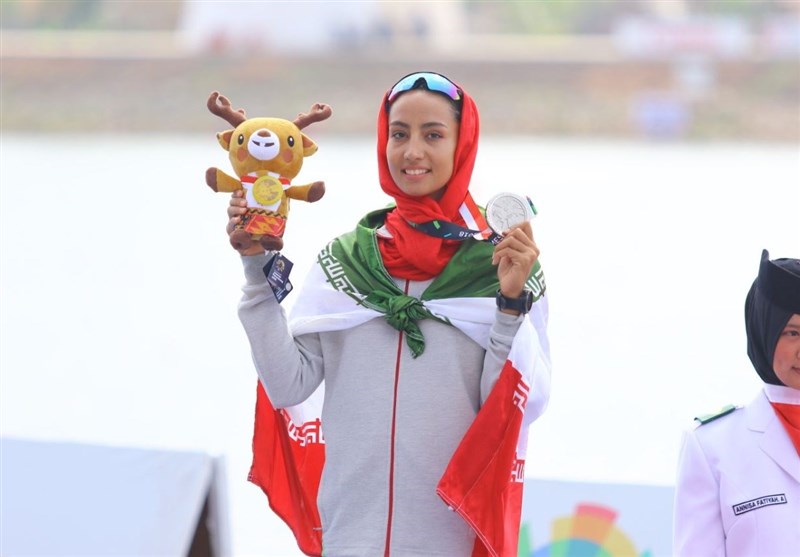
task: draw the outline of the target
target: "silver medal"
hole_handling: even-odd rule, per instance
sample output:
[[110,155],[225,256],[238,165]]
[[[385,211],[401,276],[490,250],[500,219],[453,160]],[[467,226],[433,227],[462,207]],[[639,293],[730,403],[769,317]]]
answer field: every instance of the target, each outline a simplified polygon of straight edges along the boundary
[[532,219],[536,213],[532,203],[528,198],[514,193],[500,193],[491,198],[487,204],[486,209],[486,218],[487,222],[493,231],[500,235],[514,225],[522,223]]

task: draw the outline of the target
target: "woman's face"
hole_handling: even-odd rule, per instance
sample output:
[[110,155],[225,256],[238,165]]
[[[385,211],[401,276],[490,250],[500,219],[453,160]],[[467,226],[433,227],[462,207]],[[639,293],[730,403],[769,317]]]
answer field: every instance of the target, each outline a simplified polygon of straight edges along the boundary
[[775,348],[775,352],[773,362],[773,367],[778,379],[787,386],[796,389],[800,389],[800,314],[794,314],[789,320],[780,335]]
[[386,155],[390,173],[397,187],[407,195],[417,197],[426,195],[438,200],[443,195],[445,186],[452,176],[454,165],[454,156],[458,139],[459,125],[450,102],[441,95],[424,90],[413,90],[400,95],[390,106]]

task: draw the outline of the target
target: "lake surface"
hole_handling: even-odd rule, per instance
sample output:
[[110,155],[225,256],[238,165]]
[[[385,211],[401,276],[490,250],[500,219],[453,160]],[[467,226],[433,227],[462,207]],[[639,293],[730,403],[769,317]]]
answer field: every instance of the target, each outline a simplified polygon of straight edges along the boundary
[[[199,450],[226,457],[234,555],[300,555],[288,530],[272,515],[260,490],[247,482],[256,377],[235,309],[243,279],[238,255],[229,247],[224,230],[228,195],[213,193],[203,182],[206,167],[231,168],[213,136],[42,136],[0,135],[0,347],[0,435],[140,447]],[[531,429],[526,474],[536,478],[671,485],[682,432],[694,416],[730,403],[745,404],[755,395],[760,383],[747,358],[743,318],[744,297],[757,272],[762,247],[774,257],[800,257],[800,150],[797,145],[641,143],[559,140],[523,137],[483,139],[471,191],[480,204],[504,189],[530,195],[540,212],[533,224],[550,295],[553,390],[549,410]],[[316,251],[330,238],[351,228],[362,214],[389,201],[377,186],[374,141],[366,137],[315,137],[321,150],[307,161],[296,183],[325,179],[328,193],[318,204],[293,204],[283,253],[296,263],[292,279],[297,288]]]

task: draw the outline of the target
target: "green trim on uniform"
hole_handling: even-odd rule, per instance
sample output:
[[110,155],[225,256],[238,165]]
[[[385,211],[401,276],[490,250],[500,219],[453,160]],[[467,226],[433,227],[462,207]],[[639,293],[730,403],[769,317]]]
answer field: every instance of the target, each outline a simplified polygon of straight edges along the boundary
[[704,425],[731,413],[737,409],[736,405],[729,404],[722,407],[716,412],[707,414],[700,416],[693,418],[701,424],[699,425]]

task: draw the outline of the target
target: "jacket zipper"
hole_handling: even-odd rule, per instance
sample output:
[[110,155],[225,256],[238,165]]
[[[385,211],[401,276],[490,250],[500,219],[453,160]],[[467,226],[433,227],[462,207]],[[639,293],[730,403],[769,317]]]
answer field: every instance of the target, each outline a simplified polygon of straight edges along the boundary
[[[399,380],[400,363],[404,336],[403,331],[399,331],[394,380],[392,418],[391,424],[390,445],[389,479],[388,500],[388,511],[386,540],[384,557],[390,557],[391,536],[393,513],[394,460],[395,458],[395,439],[397,408],[397,399]],[[404,294],[408,295],[410,280],[405,280]]]

